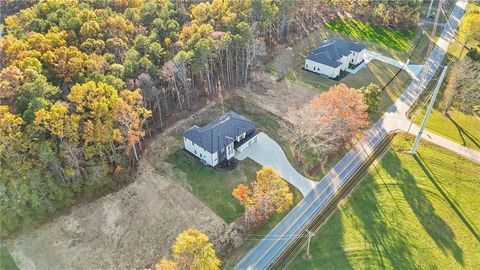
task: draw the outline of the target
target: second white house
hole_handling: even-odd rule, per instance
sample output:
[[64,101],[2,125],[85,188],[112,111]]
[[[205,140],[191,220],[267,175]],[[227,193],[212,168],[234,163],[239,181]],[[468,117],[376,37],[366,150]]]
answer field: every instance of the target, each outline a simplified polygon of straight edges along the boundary
[[351,65],[357,65],[364,61],[365,53],[365,47],[364,45],[347,40],[341,39],[330,39],[309,53],[309,54],[305,60],[304,68],[307,70],[332,78],[339,76],[341,72],[347,69]]

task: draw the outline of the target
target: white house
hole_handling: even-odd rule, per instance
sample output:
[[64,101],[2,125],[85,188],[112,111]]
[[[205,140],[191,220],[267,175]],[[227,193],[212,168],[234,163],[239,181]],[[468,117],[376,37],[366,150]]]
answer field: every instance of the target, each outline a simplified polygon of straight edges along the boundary
[[224,161],[229,160],[235,156],[235,151],[241,152],[249,146],[257,141],[256,123],[230,110],[229,112],[210,123],[202,127],[194,126],[187,130],[183,133],[184,145],[185,149],[199,158],[204,163],[213,167]]
[[343,39],[332,39],[327,41],[317,48],[310,52],[305,60],[304,69],[323,75],[334,78],[340,75],[341,71],[346,70],[351,65],[357,65],[364,61],[365,47],[366,46]]

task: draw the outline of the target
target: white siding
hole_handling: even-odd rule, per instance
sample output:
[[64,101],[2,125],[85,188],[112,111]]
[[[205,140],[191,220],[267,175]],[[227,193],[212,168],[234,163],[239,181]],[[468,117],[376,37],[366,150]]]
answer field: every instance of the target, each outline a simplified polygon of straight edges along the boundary
[[239,142],[243,139],[245,138],[246,134],[245,132],[236,137],[236,141]]
[[332,78],[339,76],[341,71],[341,66],[340,66],[336,68],[334,73],[334,77]]
[[364,50],[358,53],[353,51],[348,55],[343,57],[339,60],[342,64],[335,68],[307,59],[305,60],[304,69],[333,78],[338,76],[342,70],[346,70],[350,64],[356,65],[364,60]]
[[216,166],[218,163],[218,152],[216,152],[212,154],[212,165],[210,166]]
[[352,54],[345,56],[342,56],[341,60],[340,58],[341,66],[341,70],[346,70],[344,69],[348,68],[349,62],[351,55]]
[[305,62],[305,69],[309,70],[316,73],[331,77],[335,77],[338,75],[335,75],[336,71],[336,69],[332,67],[306,59]]
[[257,134],[242,145],[236,149],[238,152],[242,152],[243,151],[247,148],[252,144],[256,142],[257,142],[257,138],[258,134]]
[[184,137],[184,143],[185,149],[196,156],[200,159],[205,163],[211,166],[214,166],[218,164],[218,154],[216,153],[213,154],[207,151],[198,145],[194,143],[188,139]]
[[356,65],[358,64],[364,60],[364,53],[365,49],[363,49],[363,50],[357,53],[356,53],[354,62],[352,63]]

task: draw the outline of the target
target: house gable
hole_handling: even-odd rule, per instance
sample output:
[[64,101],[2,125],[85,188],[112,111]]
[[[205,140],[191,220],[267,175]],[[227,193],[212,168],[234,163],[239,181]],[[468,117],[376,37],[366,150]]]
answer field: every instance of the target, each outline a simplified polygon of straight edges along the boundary
[[366,46],[343,39],[332,39],[327,41],[320,46],[310,52],[306,59],[315,62],[334,68],[340,67],[343,63],[342,60],[343,56],[348,58],[353,52],[361,52]]
[[212,154],[220,151],[220,153],[225,150],[226,146],[231,144],[237,140],[244,134],[245,135],[254,131],[256,126],[256,123],[232,111],[230,111],[212,122],[202,127],[194,126],[183,133],[183,136]]

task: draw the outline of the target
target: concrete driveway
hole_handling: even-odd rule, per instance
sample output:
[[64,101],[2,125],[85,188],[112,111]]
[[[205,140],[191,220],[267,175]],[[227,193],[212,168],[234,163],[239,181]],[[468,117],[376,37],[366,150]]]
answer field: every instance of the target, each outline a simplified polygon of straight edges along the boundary
[[260,133],[257,138],[257,142],[248,147],[247,149],[242,152],[237,152],[235,157],[239,160],[244,160],[245,158],[249,158],[264,166],[271,166],[278,171],[281,177],[300,190],[303,195],[304,196],[314,189],[318,183],[310,180],[303,176],[294,169],[288,160],[281,146],[274,140],[264,133]]
[[405,70],[412,78],[412,79],[416,79],[423,66],[424,65],[414,65],[407,63],[409,62],[405,63],[400,61],[384,55],[380,53],[368,50],[366,50],[365,53],[365,62],[363,63],[367,63],[372,60],[377,60],[394,66],[401,69]]
[[345,70],[352,74],[356,74],[359,71],[371,61],[376,60],[389,64],[401,69],[405,70],[412,78],[412,79],[416,79],[423,66],[424,65],[414,65],[406,63],[400,61],[384,55],[380,53],[368,50],[365,50],[365,61],[358,66],[354,69],[348,68]]

